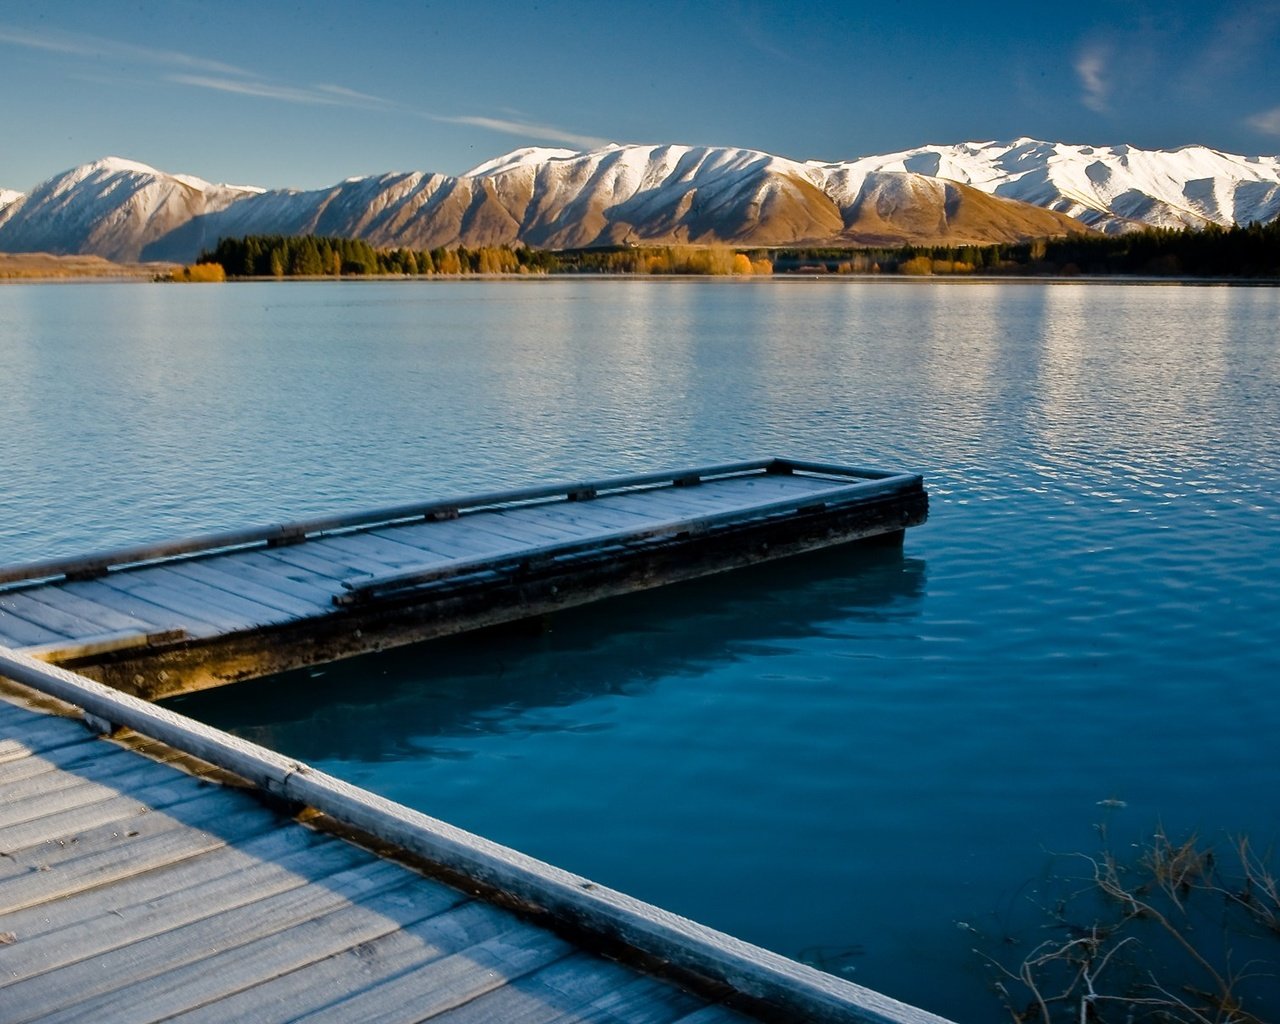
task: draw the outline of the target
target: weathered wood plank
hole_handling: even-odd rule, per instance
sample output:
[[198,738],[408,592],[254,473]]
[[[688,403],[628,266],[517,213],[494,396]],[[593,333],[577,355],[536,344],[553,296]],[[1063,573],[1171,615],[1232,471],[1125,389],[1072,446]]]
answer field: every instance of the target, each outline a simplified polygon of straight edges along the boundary
[[561,523],[582,529],[584,538],[596,532],[609,532],[654,522],[652,517],[628,509],[612,508],[598,500],[584,503],[564,503],[559,505],[537,506],[510,510],[504,514],[521,521]]
[[501,511],[471,517],[466,521],[472,530],[492,535],[501,542],[521,546],[535,546],[567,540],[580,540],[591,534],[581,527],[576,528],[566,523],[555,523],[549,520],[535,521],[511,517]]
[[510,915],[483,903],[470,902],[451,911],[389,932],[381,937],[245,989],[229,997],[172,1018],[172,1024],[219,1024],[228,1019],[254,1020],[255,1024],[281,1024],[340,1003],[353,995],[372,988],[519,926]]
[[243,576],[255,582],[281,591],[301,600],[323,605],[334,590],[332,579],[317,573],[291,566],[281,561],[273,559],[264,551],[248,551],[233,557],[214,559],[209,562],[229,575],[235,577]]
[[298,837],[314,840],[291,850],[277,841],[267,850],[272,860],[256,859],[239,850],[215,851],[197,858],[195,865],[181,864],[175,868],[186,868],[185,877],[176,870],[165,871],[167,886],[146,902],[118,903],[109,909],[79,901],[77,918],[56,929],[46,929],[36,935],[19,930],[19,923],[5,921],[6,930],[16,938],[11,948],[3,952],[0,979],[0,1002],[4,1002],[4,986],[121,949],[200,921],[207,921],[270,897],[312,886],[323,888],[344,873],[373,862],[374,856],[340,840],[319,843],[303,828],[281,828],[269,838]]
[[397,538],[394,527],[385,530],[371,531],[354,534],[328,537],[322,541],[310,543],[344,552],[358,559],[392,565],[412,564],[421,560],[421,550]]
[[608,1016],[605,1007],[599,1004],[613,993],[635,981],[637,976],[634,970],[579,952],[541,969],[508,981],[504,986],[440,1015],[433,1024],[488,1024],[499,1021],[515,1024],[566,1024],[570,1022],[606,1021],[627,1024],[625,1018]]
[[377,537],[392,537],[407,545],[424,548],[438,557],[450,559],[468,557],[473,553],[494,550],[494,542],[492,538],[482,535],[478,536],[471,530],[458,527],[467,520],[460,519],[407,526],[390,527],[371,531]]
[[127,1006],[129,1019],[137,1024],[156,1021],[230,995],[270,978],[378,938],[409,923],[446,911],[463,898],[453,890],[417,884],[422,880],[394,864],[380,863],[355,869],[322,885],[289,891],[228,912],[208,921],[198,921],[60,970],[55,976],[40,975],[6,988],[5,999],[19,1014],[38,1007],[41,1021],[50,1024],[117,1018]]
[[[128,850],[144,839],[191,827],[191,817],[198,813],[213,814],[235,810],[234,805],[213,799],[218,791],[211,791],[201,796],[179,801],[170,800],[157,807],[124,804],[126,797],[120,797],[115,809],[125,809],[125,814],[107,818],[106,814],[85,816],[82,822],[74,822],[67,828],[24,836],[17,825],[12,830],[18,841],[0,846],[5,851],[0,866],[0,881],[18,879],[31,872],[76,871],[77,861],[115,850],[121,856],[128,856]],[[178,817],[171,813],[177,804],[184,804]]]
[[102,586],[170,610],[189,622],[207,622],[219,632],[234,632],[251,627],[269,624],[279,614],[271,609],[259,608],[254,611],[228,611],[221,603],[207,599],[207,593],[197,593],[194,586],[181,586],[159,581],[163,578],[155,575],[155,568],[133,572],[121,572],[100,581]]
[[352,538],[344,537],[326,537],[306,542],[306,553],[332,557],[351,567],[354,572],[368,572],[379,566],[397,566],[405,564],[405,558],[398,556],[388,557],[373,549],[372,545],[359,547],[351,543]]
[[357,1020],[364,1024],[406,1024],[433,1018],[498,988],[512,980],[567,956],[573,949],[568,943],[540,929],[516,928],[458,952],[428,963],[342,1001],[300,1018],[298,1024],[343,1024]]
[[191,572],[180,572],[176,566],[164,565],[141,569],[129,576],[150,586],[160,587],[195,598],[207,608],[216,608],[229,615],[256,625],[269,625],[298,616],[296,612],[283,610],[277,606],[280,602],[266,603],[244,593],[232,592],[213,582],[200,580]]
[[61,585],[62,592],[74,594],[96,602],[101,606],[137,618],[145,618],[159,629],[183,628],[193,635],[216,635],[223,627],[207,617],[183,611],[155,601],[133,590],[121,589],[107,583],[107,579],[115,580],[129,575],[121,572],[116,578],[108,577],[103,580],[81,581]]
[[66,585],[50,584],[38,588],[15,592],[30,601],[43,604],[60,611],[82,619],[96,627],[91,632],[134,630],[145,632],[158,628],[156,623],[149,618],[125,613],[81,596]]
[[87,784],[93,784],[116,789],[133,781],[168,778],[160,775],[157,769],[172,771],[122,748],[116,748],[100,743],[93,756],[80,755],[68,764],[41,757],[28,758],[32,770],[0,775],[0,798],[3,802],[0,817],[15,802]]
[[0,716],[0,763],[21,759],[61,747],[79,743],[90,736],[82,722],[48,716],[44,721],[27,723],[14,727],[4,720],[8,716]]
[[0,608],[0,644],[19,647],[46,643],[66,638],[61,634],[28,621]]
[[319,553],[315,544],[310,542],[305,545],[275,548],[256,553],[261,557],[299,571],[311,573],[316,577],[338,582],[363,570],[352,564],[349,559],[330,551]]
[[302,600],[274,587],[260,583],[241,567],[238,572],[234,562],[229,560],[223,565],[196,561],[171,563],[166,570],[174,576],[179,576],[207,586],[233,597],[240,597],[261,606],[296,617],[313,616],[324,607],[316,600]]
[[32,754],[24,742],[0,737],[0,788],[7,783],[45,772],[58,770],[58,763],[49,759],[48,754],[67,751],[69,756],[92,759],[101,750],[96,735],[82,728],[79,739],[72,739],[59,731],[60,746],[47,750],[42,754]]
[[41,627],[63,636],[70,637],[101,631],[95,624],[86,620],[82,617],[52,607],[35,600],[27,594],[19,591],[10,593],[0,592],[0,609]]
[[[201,886],[207,885],[217,892],[258,870],[276,869],[308,879],[315,873],[309,859],[311,850],[319,851],[321,865],[329,848],[354,849],[343,841],[302,826],[278,827],[278,821],[271,828],[236,838],[233,844],[225,844],[115,880],[110,884],[88,888],[0,917],[0,927],[27,942],[63,930],[80,931],[82,924],[102,918],[119,922],[150,913],[150,908],[172,896],[180,904],[189,893],[194,901]],[[172,817],[157,825],[149,820],[164,815],[146,816],[148,835],[186,826]],[[245,898],[253,897],[246,885]]]
[[[202,830],[198,827],[169,829],[151,837],[140,837],[127,843],[128,855],[122,857],[121,848],[113,848],[68,862],[58,871],[27,873],[20,877],[0,882],[0,915],[16,912],[136,875],[222,847],[233,841],[280,826],[279,818],[261,809],[244,809],[222,814]],[[133,840],[127,833],[121,839]]]

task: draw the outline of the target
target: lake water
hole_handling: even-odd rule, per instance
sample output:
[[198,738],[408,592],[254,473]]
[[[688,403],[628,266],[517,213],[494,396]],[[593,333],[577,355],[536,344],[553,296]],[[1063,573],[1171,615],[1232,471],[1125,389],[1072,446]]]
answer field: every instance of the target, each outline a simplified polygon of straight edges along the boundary
[[559,280],[530,282],[260,283],[221,287],[17,285],[0,288],[0,563],[507,485],[777,454],[923,470],[932,498],[930,522],[909,532],[902,553],[844,551],[616,601],[475,639],[456,639],[178,700],[174,706],[449,821],[733,933],[966,1022],[1002,1018],[988,969],[977,955],[1034,916],[1033,896],[1061,852],[1098,850],[1097,823],[1122,847],[1153,832],[1251,833],[1258,847],[1280,840],[1280,289],[1218,287],[821,281]]

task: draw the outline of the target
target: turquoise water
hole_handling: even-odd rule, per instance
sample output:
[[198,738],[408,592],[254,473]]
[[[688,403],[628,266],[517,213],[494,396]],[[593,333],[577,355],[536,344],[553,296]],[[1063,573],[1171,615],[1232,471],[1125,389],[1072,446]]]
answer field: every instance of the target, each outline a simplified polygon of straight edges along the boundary
[[1280,653],[1280,291],[1213,287],[879,282],[252,283],[221,288],[134,286],[0,287],[0,562],[524,482],[777,454],[923,470],[932,514],[897,553],[846,550],[612,602],[478,638],[461,638],[178,700],[174,706],[457,824],[741,936],[963,1021],[1001,1019],[989,971],[973,952],[1019,927],[1056,852],[1096,849],[1100,821],[1121,847],[1154,831],[1252,834],[1258,847],[1280,840]]

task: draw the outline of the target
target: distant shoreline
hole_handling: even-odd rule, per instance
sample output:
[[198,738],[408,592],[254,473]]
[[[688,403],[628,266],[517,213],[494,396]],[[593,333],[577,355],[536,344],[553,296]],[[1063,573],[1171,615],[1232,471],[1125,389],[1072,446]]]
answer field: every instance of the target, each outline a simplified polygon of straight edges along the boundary
[[[263,276],[232,278],[227,283],[307,283],[324,282],[357,285],[363,283],[504,282],[525,282],[555,280],[622,280],[660,282],[720,281],[726,284],[752,282],[878,282],[908,284],[1078,284],[1179,285],[1261,287],[1280,287],[1280,278],[1199,277],[1183,275],[1133,275],[953,274],[921,275],[854,273],[811,273],[792,271],[769,275],[735,276],[708,274],[581,273],[566,272],[525,274],[501,273],[471,273],[459,275],[353,275],[337,277],[327,275],[281,277]],[[97,256],[77,255],[63,256],[41,253],[0,253],[0,283],[160,283],[178,265],[166,263],[116,263]]]

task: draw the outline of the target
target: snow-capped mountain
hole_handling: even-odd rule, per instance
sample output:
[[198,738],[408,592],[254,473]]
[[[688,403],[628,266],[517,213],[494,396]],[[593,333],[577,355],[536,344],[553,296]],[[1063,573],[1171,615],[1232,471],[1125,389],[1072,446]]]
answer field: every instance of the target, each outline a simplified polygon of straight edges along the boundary
[[50,179],[0,210],[0,251],[44,251],[60,254],[94,254],[114,260],[135,260],[143,247],[199,215],[221,208],[261,190],[245,187],[215,185],[193,176],[165,174],[143,164],[111,156],[76,168]]
[[1172,150],[1147,151],[1128,146],[1098,147],[1052,143],[1023,138],[1008,142],[985,142],[943,146],[926,146],[894,154],[862,158],[849,164],[817,165],[841,173],[846,169],[915,172],[965,183],[996,196],[1017,199],[1070,215],[1090,226],[1112,234],[1138,226],[1189,227],[1270,222],[1280,216],[1280,156],[1242,157],[1194,145]]
[[513,244],[558,248],[619,244],[729,243],[742,246],[1001,243],[1081,229],[1082,224],[1112,232],[1149,224],[1175,226],[1273,220],[1280,216],[1280,157],[1236,157],[1197,146],[1168,151],[1078,146],[1023,140],[936,146],[837,163],[800,162],[754,150],[666,145],[612,145],[586,152],[546,148],[518,149],[455,176],[413,171],[349,179],[324,190],[294,191],[219,185],[113,158],[67,171],[0,208],[0,251],[92,253],[119,260],[148,259],[189,260],[224,236],[314,233],[362,237],[376,245],[421,248]]
[[3,210],[24,195],[16,190],[7,189],[0,187],[0,217],[3,217]]

